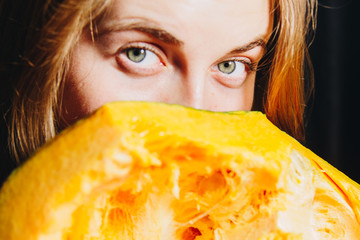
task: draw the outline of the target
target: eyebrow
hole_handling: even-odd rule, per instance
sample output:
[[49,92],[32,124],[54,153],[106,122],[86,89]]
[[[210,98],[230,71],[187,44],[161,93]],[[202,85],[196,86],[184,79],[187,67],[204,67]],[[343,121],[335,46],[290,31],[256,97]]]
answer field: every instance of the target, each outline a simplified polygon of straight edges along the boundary
[[103,27],[105,28],[100,28],[100,30],[97,35],[97,36],[101,36],[108,33],[112,32],[121,31],[138,31],[149,35],[165,43],[173,45],[180,46],[184,44],[183,41],[182,41],[178,39],[170,33],[160,28],[155,27],[150,24],[141,22],[139,23],[120,23],[108,24],[110,25]]
[[263,38],[259,38],[245,45],[235,49],[229,52],[232,54],[237,53],[242,53],[250,50],[255,48],[256,47],[260,46],[264,49],[266,50],[266,42]]
[[[141,21],[139,22],[121,23],[117,22],[111,23],[104,27],[100,27],[100,31],[98,31],[97,36],[101,36],[108,33],[112,32],[121,31],[138,31],[149,35],[165,43],[177,46],[181,46],[184,45],[184,42],[178,39],[173,35],[167,31],[163,29],[157,27],[152,24],[145,21]],[[236,48],[228,53],[233,54],[237,54],[245,52],[259,46],[266,50],[266,41],[261,36],[255,40],[243,46]]]

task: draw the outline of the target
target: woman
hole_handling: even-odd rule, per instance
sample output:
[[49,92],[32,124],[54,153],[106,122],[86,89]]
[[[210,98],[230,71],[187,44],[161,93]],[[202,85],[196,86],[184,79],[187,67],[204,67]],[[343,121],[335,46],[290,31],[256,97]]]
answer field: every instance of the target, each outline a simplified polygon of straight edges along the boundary
[[[315,26],[316,0],[278,0],[181,0],[177,1],[155,0],[150,1],[144,0],[32,0],[28,4],[2,1],[1,6],[2,21],[6,22],[4,43],[18,47],[13,51],[9,51],[6,56],[20,55],[22,65],[12,66],[7,75],[8,79],[16,79],[15,92],[9,114],[10,135],[9,144],[11,153],[18,162],[22,162],[39,147],[68,125],[92,112],[106,102],[120,100],[138,100],[166,102],[215,111],[258,110],[265,112],[270,120],[280,128],[301,141],[304,137],[303,116],[306,99],[304,77],[304,72],[310,65],[307,50],[307,32]],[[14,44],[8,33],[20,34]],[[19,29],[6,32],[15,21]]]

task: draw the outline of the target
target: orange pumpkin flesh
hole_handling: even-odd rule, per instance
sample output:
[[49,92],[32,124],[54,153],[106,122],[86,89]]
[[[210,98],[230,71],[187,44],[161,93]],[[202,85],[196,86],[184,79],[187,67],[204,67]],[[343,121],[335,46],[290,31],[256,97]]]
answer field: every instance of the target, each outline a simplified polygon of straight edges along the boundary
[[360,239],[360,186],[355,183],[270,123],[263,114],[255,112],[217,113],[196,110],[179,106],[151,103],[122,102],[105,105],[90,117],[77,123],[40,149],[36,154],[12,174],[2,188],[0,194],[0,239],[20,240],[126,239],[182,239],[186,240],[223,239]]

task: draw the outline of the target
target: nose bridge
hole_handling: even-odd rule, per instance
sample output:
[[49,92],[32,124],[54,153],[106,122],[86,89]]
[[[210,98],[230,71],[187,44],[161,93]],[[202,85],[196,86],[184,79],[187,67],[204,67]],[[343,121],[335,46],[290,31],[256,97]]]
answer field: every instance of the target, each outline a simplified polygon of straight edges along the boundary
[[194,68],[189,68],[187,72],[184,77],[183,81],[185,86],[186,98],[186,105],[190,106],[191,107],[199,109],[204,109],[205,105],[206,83],[206,71],[203,71],[199,68]]
[[185,92],[183,102],[188,106],[199,109],[206,109],[206,96],[209,91],[211,87],[211,84],[209,84],[209,67],[211,63],[209,60],[215,58],[208,52],[212,51],[206,51],[207,49],[204,43],[201,43],[200,40],[196,40],[195,43],[185,46],[184,51],[186,54],[183,59],[182,66],[182,79]]

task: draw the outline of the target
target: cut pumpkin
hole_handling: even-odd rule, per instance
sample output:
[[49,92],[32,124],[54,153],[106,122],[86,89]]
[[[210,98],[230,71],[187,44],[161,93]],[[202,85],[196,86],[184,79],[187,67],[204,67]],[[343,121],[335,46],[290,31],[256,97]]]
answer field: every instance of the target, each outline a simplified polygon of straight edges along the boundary
[[10,176],[0,191],[0,239],[15,240],[145,239],[208,240],[259,239],[263,240],[284,239],[360,239],[360,186],[276,127],[259,112],[216,113],[157,103],[121,102],[105,105],[88,118],[80,121],[60,134],[41,149]]

